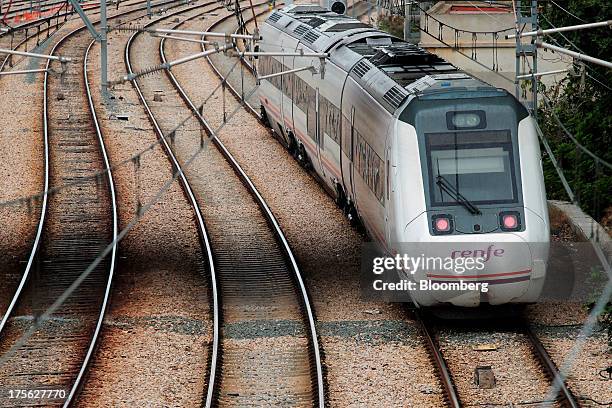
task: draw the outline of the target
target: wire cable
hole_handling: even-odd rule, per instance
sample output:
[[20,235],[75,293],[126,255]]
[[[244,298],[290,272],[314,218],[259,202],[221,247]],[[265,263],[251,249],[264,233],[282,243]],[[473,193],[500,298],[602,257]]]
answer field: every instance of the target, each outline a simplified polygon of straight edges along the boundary
[[550,0],[552,4],[553,4],[560,9],[569,15],[580,21],[584,23],[587,23],[587,21],[586,21],[572,13],[567,10],[558,4],[553,0]]
[[[51,195],[56,194],[66,189],[77,186],[85,182],[102,177],[109,171],[115,170],[123,166],[134,162],[140,160],[141,156],[155,148],[162,143],[162,138],[158,139],[145,148],[131,156],[109,167],[105,167],[98,172],[93,173],[80,177],[74,181],[50,188],[47,190],[26,197],[22,197],[5,201],[0,203],[0,208],[10,206],[26,204],[30,206],[32,202],[39,200],[46,194]],[[201,107],[202,108],[223,85],[229,76],[233,71],[241,59],[238,59],[231,67],[226,76],[204,101]],[[177,131],[192,117],[187,117],[179,123],[175,129],[171,133],[177,134]]]
[[[6,363],[11,356],[20,348],[40,329],[42,324],[50,318],[53,313],[57,310],[87,278],[91,273],[99,264],[111,251],[113,247],[119,243],[147,212],[168,190],[181,174],[193,163],[200,153],[207,149],[210,142],[213,138],[217,137],[219,132],[224,128],[231,118],[243,108],[242,104],[237,104],[236,108],[228,115],[226,122],[223,123],[208,136],[191,157],[189,157],[180,168],[174,170],[173,175],[149,201],[142,206],[136,216],[130,221],[126,227],[122,229],[114,240],[105,247],[97,257],[79,276],[57,299],[54,303],[35,319],[34,323],[0,358],[0,366]],[[250,98],[260,86],[255,85],[252,89],[245,97]],[[193,112],[189,117],[190,118],[194,116]]]
[[595,161],[601,164],[610,169],[612,169],[612,164],[611,164],[594,153],[578,141],[574,135],[568,130],[557,115],[552,107],[546,94],[542,94],[543,96],[543,100],[545,104],[551,113],[558,125],[571,140],[575,145],[588,155],[592,157]]
[[[588,54],[585,52],[573,42],[565,35],[561,32],[557,33],[558,34],[573,47],[579,52],[583,54]],[[608,90],[612,91],[612,88],[590,75],[589,77],[599,84],[606,88]],[[543,14],[541,14],[545,21],[553,28],[558,28]],[[600,75],[592,66],[585,64],[586,68],[597,75]],[[553,37],[551,35],[550,40],[558,46],[562,48],[562,44]]]

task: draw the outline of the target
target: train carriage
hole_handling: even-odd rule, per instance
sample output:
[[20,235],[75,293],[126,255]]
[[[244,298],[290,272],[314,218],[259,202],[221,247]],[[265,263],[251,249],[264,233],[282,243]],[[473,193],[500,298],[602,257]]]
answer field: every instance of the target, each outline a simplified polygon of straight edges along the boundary
[[447,303],[463,306],[476,306],[483,302],[493,304],[536,301],[543,285],[548,255],[549,227],[539,147],[533,121],[523,106],[510,94],[480,81],[433,54],[353,19],[314,5],[293,5],[273,12],[261,28],[260,51],[287,53],[329,53],[324,63],[318,57],[262,56],[258,62],[258,75],[263,76],[301,68],[307,69],[261,80],[260,97],[263,113],[273,128],[302,161],[312,167],[346,212],[359,218],[374,241],[389,254],[397,253],[401,243],[442,243],[486,247],[492,243],[507,256],[477,275],[450,276],[427,273],[412,278],[452,281],[456,279],[488,282],[491,288],[486,294],[467,292],[447,294],[421,293],[413,300],[424,305]]

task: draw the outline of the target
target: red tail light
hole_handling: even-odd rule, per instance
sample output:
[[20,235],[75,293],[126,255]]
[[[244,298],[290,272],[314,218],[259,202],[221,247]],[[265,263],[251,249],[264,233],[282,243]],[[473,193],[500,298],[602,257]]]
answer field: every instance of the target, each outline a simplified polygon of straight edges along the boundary
[[516,231],[521,229],[521,224],[520,213],[516,212],[505,212],[500,214],[500,226],[503,231]]
[[432,222],[434,233],[440,235],[445,234],[449,234],[453,232],[453,221],[451,215],[436,215],[432,217]]

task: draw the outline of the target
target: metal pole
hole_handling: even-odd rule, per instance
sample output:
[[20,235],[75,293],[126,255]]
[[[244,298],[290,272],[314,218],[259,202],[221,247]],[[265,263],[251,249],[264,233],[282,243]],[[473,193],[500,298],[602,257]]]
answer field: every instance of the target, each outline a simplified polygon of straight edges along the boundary
[[610,62],[592,57],[587,55],[569,50],[550,44],[538,40],[536,43],[538,47],[548,49],[564,54],[571,56],[574,58],[590,62],[596,64],[601,65],[608,68],[612,68],[612,62]]
[[539,77],[547,75],[551,75],[570,72],[569,71],[569,69],[558,69],[560,70],[555,70],[543,72],[529,74],[525,74],[516,76],[517,79],[530,79],[533,77]]
[[411,3],[411,1],[406,1],[404,7],[404,25],[403,29],[404,39],[405,41],[409,41],[410,33]]
[[101,50],[100,54],[101,74],[101,87],[102,95],[106,96],[108,92],[108,83],[107,60],[107,25],[106,0],[100,0],[100,42]]
[[67,57],[56,56],[50,55],[33,53],[29,52],[19,51],[7,49],[0,49],[0,54],[18,55],[20,56],[52,60],[62,62],[71,62],[71,58]]
[[227,38],[242,39],[261,40],[261,37],[257,37],[253,35],[243,34],[230,34],[222,32],[209,32],[203,31],[181,30],[177,30],[167,29],[157,28],[159,29],[147,30],[143,30],[152,33],[175,34],[189,35],[193,35],[209,37]]
[[514,82],[515,86],[515,97],[520,100],[520,82],[518,78],[517,78],[521,71],[520,66],[520,47],[521,49],[520,30],[518,21],[519,19],[519,10],[514,0],[512,2],[515,18],[515,29],[516,33],[515,40],[515,78]]
[[218,49],[209,50],[189,56],[167,63],[168,68],[194,60],[200,58],[220,52],[223,52],[233,48],[233,46],[225,46]]
[[47,72],[47,70],[45,69],[33,69],[31,70],[26,70],[6,71],[0,72],[0,76],[17,75],[25,74],[38,73]]
[[213,44],[213,42],[205,40],[201,40],[197,39],[175,36],[164,34],[155,34],[154,36],[156,37],[169,39],[188,42],[192,42],[202,44]]
[[[607,21],[592,23],[570,26],[554,28],[552,29],[538,30],[526,32],[520,34],[521,37],[530,36],[541,36],[547,34],[563,32],[570,31],[574,31],[583,29],[603,27],[610,26],[612,27],[612,19]],[[516,38],[515,34],[510,35],[506,35],[506,39]]]
[[152,17],[151,0],[147,0],[147,14],[150,20]]
[[279,76],[294,73],[305,71],[307,70],[316,71],[316,67],[312,66],[308,66],[306,67],[298,68],[280,72],[263,76],[258,77],[257,80],[268,79]]
[[246,51],[244,52],[237,52],[237,54],[244,57],[245,56],[257,57],[264,56],[292,57],[305,57],[324,58],[328,58],[330,54],[326,53],[315,53],[293,52],[284,52],[286,53],[278,52],[254,52]]

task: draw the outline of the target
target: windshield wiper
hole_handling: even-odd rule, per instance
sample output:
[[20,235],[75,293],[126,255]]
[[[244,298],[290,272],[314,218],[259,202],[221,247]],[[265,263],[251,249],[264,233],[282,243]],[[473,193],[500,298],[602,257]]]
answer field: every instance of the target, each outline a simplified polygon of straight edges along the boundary
[[465,207],[471,214],[476,215],[480,215],[481,213],[480,209],[471,202],[460,193],[447,179],[438,174],[436,184],[443,190],[459,203]]

